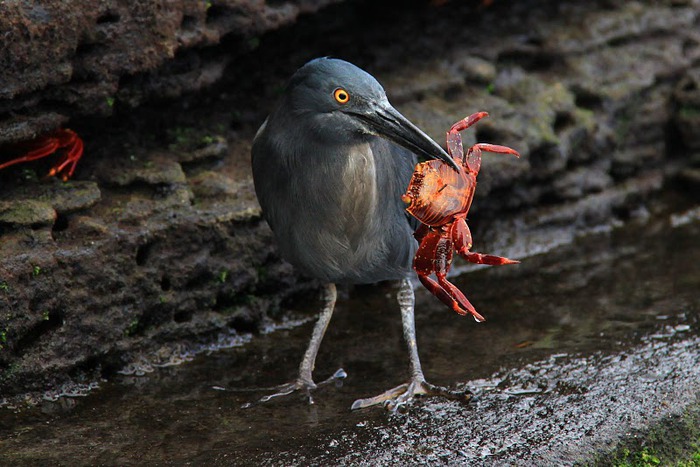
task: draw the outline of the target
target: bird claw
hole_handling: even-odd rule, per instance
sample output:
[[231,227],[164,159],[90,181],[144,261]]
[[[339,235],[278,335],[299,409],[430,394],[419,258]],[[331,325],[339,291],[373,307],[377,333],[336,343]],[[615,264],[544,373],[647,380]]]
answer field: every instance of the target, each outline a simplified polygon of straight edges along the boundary
[[319,383],[315,383],[310,379],[300,377],[295,381],[270,388],[265,388],[268,390],[274,390],[274,393],[266,395],[255,401],[243,404],[241,408],[246,409],[269,401],[276,398],[286,396],[298,391],[302,391],[307,399],[307,401],[310,405],[314,403],[311,391],[335,382],[336,385],[342,384],[342,380],[348,375],[342,368],[337,370],[334,374],[325,380]]
[[409,403],[411,403],[416,396],[439,396],[455,400],[469,401],[473,395],[468,391],[457,391],[431,384],[421,379],[416,379],[398,386],[372,398],[358,399],[352,404],[351,409],[354,410],[365,408],[380,404],[389,411],[393,413],[405,411]]

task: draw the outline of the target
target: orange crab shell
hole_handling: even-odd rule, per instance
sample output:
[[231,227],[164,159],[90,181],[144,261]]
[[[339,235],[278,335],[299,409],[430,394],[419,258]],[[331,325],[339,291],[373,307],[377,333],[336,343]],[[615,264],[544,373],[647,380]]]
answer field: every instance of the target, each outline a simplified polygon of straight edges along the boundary
[[452,216],[469,211],[476,183],[474,176],[470,177],[464,170],[456,171],[442,161],[432,160],[417,165],[406,192],[401,198],[409,206],[405,209],[424,224],[435,227],[453,221]]

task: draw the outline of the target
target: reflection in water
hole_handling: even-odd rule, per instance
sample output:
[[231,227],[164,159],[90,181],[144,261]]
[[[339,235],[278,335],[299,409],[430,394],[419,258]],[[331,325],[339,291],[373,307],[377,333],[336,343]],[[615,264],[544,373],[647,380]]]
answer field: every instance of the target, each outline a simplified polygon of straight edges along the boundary
[[[0,460],[3,465],[32,461],[41,463],[73,460],[90,463],[124,464],[154,461],[209,463],[254,463],[258,456],[271,457],[289,451],[302,455],[329,439],[328,450],[338,445],[337,435],[345,431],[364,433],[371,427],[397,423],[379,409],[349,413],[350,404],[357,398],[378,393],[404,380],[407,367],[399,314],[391,287],[356,287],[347,300],[341,300],[319,354],[315,376],[322,381],[341,366],[349,373],[341,388],[326,387],[315,394],[316,405],[308,406],[293,396],[242,411],[241,405],[262,394],[219,390],[271,386],[293,378],[313,323],[287,327],[240,342],[241,346],[199,355],[184,365],[160,368],[143,376],[117,375],[87,397],[49,400],[32,410],[0,412]],[[537,377],[516,369],[538,360],[563,361],[573,355],[585,356],[601,352],[613,353],[656,340],[691,339],[699,334],[700,226],[697,217],[676,215],[672,226],[669,218],[583,239],[545,255],[529,258],[516,267],[483,269],[454,279],[488,320],[481,325],[452,313],[425,290],[417,289],[416,322],[422,359],[427,378],[437,384],[457,386],[466,384],[476,393],[497,392],[504,397],[522,397],[554,390],[567,394],[585,390],[568,383],[550,388]]]

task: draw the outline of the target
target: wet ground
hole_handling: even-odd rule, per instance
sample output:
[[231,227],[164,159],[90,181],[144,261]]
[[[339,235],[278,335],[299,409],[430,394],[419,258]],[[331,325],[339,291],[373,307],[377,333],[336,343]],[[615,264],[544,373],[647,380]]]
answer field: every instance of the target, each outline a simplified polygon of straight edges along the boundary
[[488,320],[481,325],[452,313],[422,289],[417,289],[417,323],[419,346],[427,379],[436,384],[471,389],[477,396],[470,404],[433,399],[421,400],[403,414],[390,415],[379,409],[349,412],[354,399],[374,395],[405,381],[407,361],[401,336],[399,313],[390,286],[354,288],[341,299],[320,352],[315,373],[320,381],[342,366],[349,374],[342,387],[326,387],[317,392],[313,407],[294,396],[245,410],[239,407],[265,392],[237,392],[232,389],[275,385],[293,378],[312,328],[311,302],[294,304],[303,323],[254,336],[240,336],[237,347],[201,354],[183,365],[159,368],[142,376],[118,374],[85,397],[64,397],[29,408],[0,411],[0,465],[94,464],[115,465],[156,464],[352,464],[380,465],[416,463],[551,465],[593,461],[636,433],[644,434],[651,426],[700,403],[700,210],[685,199],[669,198],[665,208],[615,230],[590,235],[552,251],[525,259],[521,265],[477,270],[453,279]]
[[[22,41],[26,27],[17,21],[11,50],[44,56],[57,47],[65,52],[38,68],[29,81],[13,75],[22,85],[0,116],[33,137],[33,125],[18,125],[31,115],[47,129],[62,119],[85,140],[85,154],[71,183],[39,183],[57,156],[0,170],[0,399],[98,377],[145,353],[198,336],[212,336],[229,325],[243,332],[275,312],[280,299],[307,285],[279,262],[254,194],[250,165],[250,142],[293,71],[311,57],[328,55],[345,58],[372,72],[386,88],[392,103],[440,143],[447,127],[470,112],[489,110],[491,117],[464,135],[466,141],[489,141],[518,149],[521,159],[485,156],[471,216],[473,222],[519,213],[519,218],[476,238],[499,242],[501,254],[521,256],[570,241],[570,233],[624,216],[660,191],[664,176],[688,168],[688,182],[697,185],[697,160],[684,150],[698,147],[693,136],[700,133],[699,59],[700,0],[648,0],[625,2],[570,0],[373,2],[366,0],[339,3],[316,14],[300,16],[296,24],[257,37],[229,34],[218,47],[202,47],[200,40],[214,40],[241,21],[255,30],[265,24],[246,21],[245,3],[257,6],[248,13],[265,17],[270,8],[279,12],[268,21],[282,21],[295,11],[285,6],[336,2],[216,0],[206,14],[203,2],[172,1],[158,22],[137,21],[136,3],[104,0],[99,9],[75,10],[73,17],[91,20],[65,36],[55,33],[63,16],[54,11],[23,17],[21,5],[13,17],[35,22],[31,41]],[[136,26],[156,29],[157,53],[127,41]],[[179,24],[186,31],[178,51],[167,46]],[[41,77],[52,76],[43,92],[34,86]],[[161,68],[152,70],[166,53],[176,55]],[[519,242],[529,232],[537,232],[537,241]],[[196,9],[179,23],[176,12]],[[94,117],[93,112],[114,113],[110,119]]]

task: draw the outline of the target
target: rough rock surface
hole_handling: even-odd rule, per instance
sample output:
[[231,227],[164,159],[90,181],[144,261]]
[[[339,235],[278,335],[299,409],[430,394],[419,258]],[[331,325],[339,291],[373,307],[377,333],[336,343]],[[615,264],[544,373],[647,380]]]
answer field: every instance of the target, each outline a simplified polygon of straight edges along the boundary
[[[70,126],[86,140],[86,155],[71,183],[39,182],[49,163],[39,162],[0,171],[0,394],[16,394],[108,374],[143,353],[151,356],[184,340],[210,337],[227,326],[251,329],[279,308],[280,300],[309,285],[278,259],[254,197],[249,165],[250,140],[291,72],[310,57],[330,54],[351,60],[376,74],[397,107],[439,141],[451,123],[476,110],[487,110],[492,115],[465,138],[513,146],[524,156],[518,160],[486,154],[471,219],[480,249],[529,255],[597,227],[645,214],[644,200],[677,176],[692,189],[699,187],[698,166],[700,38],[700,1],[568,2],[530,0],[481,8],[455,1],[442,6],[417,2],[401,8],[358,1],[331,6],[311,16],[296,17],[331,2],[225,2],[107,2],[59,21],[64,2],[27,7],[28,3],[0,3],[0,29],[5,35],[0,84],[0,142],[19,141],[71,119]],[[217,83],[212,89],[166,101],[160,100]],[[257,36],[296,19],[296,24]]]
[[164,96],[175,97],[186,91],[195,91],[220,79],[228,60],[224,55],[213,56],[205,54],[206,47],[218,44],[224,36],[230,34],[243,41],[295,21],[300,14],[312,12],[340,0],[300,0],[278,1],[252,0],[221,0],[205,1],[175,0],[124,1],[112,0],[81,0],[68,2],[54,1],[0,2],[0,31],[2,38],[0,55],[0,144],[30,139],[63,123],[69,117],[80,115],[110,115],[115,97],[136,105],[145,93],[147,97]]
[[[603,357],[597,356],[566,361],[556,357],[494,375],[491,379],[471,382],[476,390],[487,387],[476,402],[467,407],[454,402],[429,402],[404,419],[385,424],[364,423],[361,430],[351,429],[315,440],[316,444],[301,455],[293,451],[271,456],[260,463],[271,465],[278,464],[331,463],[338,465],[363,465],[432,464],[497,466],[502,465],[619,465],[621,460],[605,458],[604,449],[613,449],[626,435],[643,433],[651,424],[669,424],[684,416],[689,419],[675,422],[682,427],[687,424],[688,432],[679,431],[693,439],[692,423],[697,423],[698,385],[697,349],[699,342],[693,341],[671,344],[654,342],[632,352]],[[501,392],[488,390],[505,379],[522,385],[517,390]],[[659,381],[674,379],[672,392]],[[690,417],[682,413],[685,407],[679,401],[689,404]],[[662,432],[671,431],[670,427],[661,427]],[[600,408],[587,410],[593,404]],[[646,366],[653,361],[652,370]]]

